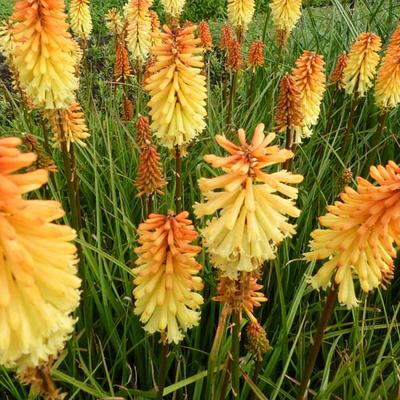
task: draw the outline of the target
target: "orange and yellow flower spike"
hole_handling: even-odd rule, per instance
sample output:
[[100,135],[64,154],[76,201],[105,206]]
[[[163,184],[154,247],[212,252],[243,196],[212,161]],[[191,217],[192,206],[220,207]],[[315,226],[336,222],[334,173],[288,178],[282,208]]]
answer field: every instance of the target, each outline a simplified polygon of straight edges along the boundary
[[68,226],[54,224],[53,221],[63,217],[64,213],[60,203],[48,200],[26,199],[25,195],[47,183],[48,177],[47,171],[40,169],[30,172],[17,173],[21,169],[29,167],[37,159],[34,153],[21,153],[18,147],[21,143],[21,139],[10,137],[0,139],[0,320],[0,365],[10,368],[16,368],[21,375],[26,369],[39,366],[58,354],[73,331],[76,320],[71,314],[78,307],[80,299],[80,280],[77,275],[77,250],[72,242],[76,237],[75,231]]
[[311,233],[310,252],[304,254],[308,260],[325,260],[323,265],[310,280],[312,286],[317,289],[329,286],[333,281],[338,287],[339,302],[350,308],[358,304],[353,279],[358,278],[363,291],[368,292],[380,286],[384,286],[393,276],[394,259],[397,253],[394,244],[400,245],[400,167],[393,162],[389,162],[387,166],[370,167],[370,176],[376,181],[375,185],[360,177],[358,179],[358,186],[356,190],[346,187],[340,198],[333,206],[328,206],[328,213],[320,219],[321,228]]
[[165,332],[167,341],[177,343],[183,339],[183,332],[198,324],[200,316],[199,308],[203,301],[202,296],[198,293],[203,287],[202,281],[198,274],[202,267],[195,259],[196,255],[201,251],[200,247],[190,244],[197,239],[197,235],[186,211],[176,215],[171,212],[167,215],[150,214],[149,218],[138,227],[139,245],[135,250],[139,257],[136,262],[137,267],[133,269],[135,289],[133,291],[135,302],[134,312],[145,325],[144,329],[151,334],[158,332]]

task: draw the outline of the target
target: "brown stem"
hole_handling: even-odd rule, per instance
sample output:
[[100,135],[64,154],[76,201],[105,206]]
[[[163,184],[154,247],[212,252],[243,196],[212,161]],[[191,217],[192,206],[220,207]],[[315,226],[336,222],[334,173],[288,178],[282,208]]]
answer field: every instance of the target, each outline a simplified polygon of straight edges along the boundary
[[175,151],[176,165],[176,169],[175,173],[176,177],[175,200],[176,209],[176,213],[178,213],[182,211],[182,160],[180,150],[178,146],[176,146]]
[[[288,127],[286,133],[286,140],[285,147],[286,149],[291,151],[294,153],[296,149],[296,146],[294,142],[294,128],[292,127]],[[293,157],[285,161],[284,166],[283,168],[287,170],[287,171],[291,171],[292,169],[294,155]]]
[[313,339],[313,343],[308,355],[306,363],[306,369],[300,385],[299,392],[298,390],[297,400],[301,400],[305,399],[306,394],[310,379],[318,356],[325,330],[332,314],[337,299],[338,289],[335,283],[331,288],[328,294],[324,308],[322,312],[317,330],[315,335]]
[[148,215],[152,213],[153,211],[153,196],[151,195],[149,195],[147,201],[147,213]]

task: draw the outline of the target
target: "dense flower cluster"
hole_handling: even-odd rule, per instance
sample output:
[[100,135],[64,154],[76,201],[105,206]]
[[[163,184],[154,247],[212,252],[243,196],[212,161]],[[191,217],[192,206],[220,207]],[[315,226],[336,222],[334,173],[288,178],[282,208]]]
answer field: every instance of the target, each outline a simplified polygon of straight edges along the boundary
[[89,0],[71,0],[69,15],[70,13],[70,25],[72,30],[75,35],[82,39],[87,40],[89,39],[92,29],[92,21],[90,11]]

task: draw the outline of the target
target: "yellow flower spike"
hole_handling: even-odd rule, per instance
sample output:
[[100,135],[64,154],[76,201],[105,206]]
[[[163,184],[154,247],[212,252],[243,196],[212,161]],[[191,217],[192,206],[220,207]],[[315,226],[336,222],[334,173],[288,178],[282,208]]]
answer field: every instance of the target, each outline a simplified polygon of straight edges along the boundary
[[21,86],[36,107],[47,109],[63,108],[68,107],[75,97],[75,92],[78,86],[78,80],[75,75],[75,61],[73,57],[74,46],[71,36],[67,31],[68,27],[65,21],[64,4],[62,0],[17,0],[14,9],[12,19],[16,22],[14,26],[14,34],[16,45],[14,64],[18,72]]
[[131,0],[127,5],[126,11],[127,15],[127,38],[126,38],[128,50],[130,51],[133,58],[144,62],[148,56],[151,45],[151,36],[152,26],[149,8],[151,5],[151,1],[147,0]]
[[295,26],[301,15],[301,0],[272,0],[270,4],[272,15],[273,21],[278,38],[281,38],[280,45],[284,47],[288,37],[292,31]]
[[[81,107],[78,102],[73,102],[69,108],[61,111],[62,119],[62,124],[68,151],[69,151],[72,142],[84,147],[87,144],[83,141],[90,136]],[[61,135],[59,121],[59,115],[57,111],[48,111],[46,115],[53,133],[56,147],[60,147]]]
[[231,25],[237,29],[240,29],[243,33],[247,31],[249,23],[250,23],[253,17],[255,8],[255,4],[254,0],[228,0],[228,17]]
[[71,334],[76,320],[70,315],[78,307],[80,298],[80,279],[76,276],[77,249],[71,242],[75,237],[75,231],[67,226],[54,224],[53,221],[62,217],[64,213],[59,202],[44,200],[27,200],[24,195],[39,188],[47,182],[48,176],[46,171],[42,169],[24,173],[16,173],[20,169],[29,167],[37,157],[32,153],[21,153],[18,148],[21,143],[20,138],[0,138],[0,321],[0,365],[10,368],[16,368],[20,372],[31,367],[37,367],[62,350],[66,341]]
[[396,30],[391,39],[382,63],[378,71],[375,88],[375,97],[378,107],[382,110],[394,108],[399,104],[400,100],[400,40],[396,39],[396,35],[400,35]]
[[380,166],[370,168],[370,176],[376,181],[376,186],[363,178],[358,178],[358,186],[356,190],[346,187],[340,198],[333,206],[328,206],[328,213],[320,219],[321,229],[317,229],[311,234],[310,251],[304,255],[309,260],[321,260],[326,259],[323,265],[310,280],[312,286],[317,289],[329,286],[333,278],[335,282],[339,287],[339,301],[350,308],[358,304],[354,286],[354,277],[359,279],[361,288],[364,292],[368,292],[380,286],[384,286],[393,276],[393,260],[396,256],[395,243],[400,244],[400,168],[393,162],[389,162],[386,167]]
[[301,182],[303,178],[301,175],[295,175],[285,170],[269,173],[262,171],[265,167],[284,162],[293,157],[293,153],[276,145],[270,146],[275,137],[274,132],[264,136],[264,124],[258,124],[250,144],[246,143],[245,132],[241,129],[237,132],[241,145],[235,145],[224,136],[216,135],[216,142],[230,154],[227,158],[214,155],[207,155],[203,158],[215,168],[222,168],[226,174],[210,179],[200,178],[199,187],[205,198],[205,202],[194,206],[196,216],[200,217],[218,213],[201,232],[213,265],[221,270],[223,275],[236,280],[239,271],[253,272],[266,260],[274,258],[276,248],[282,240],[295,233],[295,227],[288,222],[289,216],[296,218],[300,212],[294,205],[294,201],[297,197],[297,189],[288,185]]
[[365,96],[366,92],[372,87],[377,68],[379,61],[379,52],[381,48],[381,41],[380,37],[373,33],[365,32],[359,35],[356,41],[353,45],[348,55],[349,59],[347,65],[344,70],[343,77],[345,87],[345,91],[349,94],[356,94],[361,97]]
[[188,218],[188,212],[182,212],[177,215],[170,212],[168,215],[150,214],[149,218],[139,226],[138,230],[140,246],[134,250],[139,256],[136,262],[137,267],[132,270],[135,276],[133,293],[135,300],[135,314],[140,316],[140,320],[145,324],[144,329],[151,334],[155,332],[165,332],[168,342],[178,343],[183,337],[183,332],[199,323],[200,313],[198,309],[203,302],[202,296],[197,292],[201,290],[203,286],[201,278],[197,275],[202,266],[196,262],[195,257],[202,249],[191,244],[198,237],[192,223]]
[[152,121],[152,127],[161,144],[171,149],[177,146],[183,146],[189,143],[205,128],[206,104],[207,93],[205,76],[202,74],[204,49],[200,47],[200,39],[195,38],[194,33],[197,27],[193,25],[185,28],[176,28],[172,30],[164,25],[164,32],[159,34],[163,44],[152,49],[152,54],[155,58],[154,66],[149,68],[150,76],[146,79],[145,88],[150,94],[151,99],[148,104]]
[[293,70],[292,75],[295,81],[300,94],[302,114],[303,114],[303,127],[297,127],[296,132],[295,143],[301,143],[303,138],[311,136],[312,132],[311,127],[317,124],[320,112],[320,107],[326,88],[325,82],[326,82],[324,63],[322,56],[310,51],[304,51],[303,53],[296,62],[296,66]]
[[88,40],[92,31],[92,21],[90,11],[89,0],[71,0],[69,15],[70,15],[70,23],[72,31],[76,36],[84,40]]
[[161,0],[161,4],[162,4],[167,15],[171,17],[176,19],[179,18],[182,12],[183,8],[185,4],[185,0]]

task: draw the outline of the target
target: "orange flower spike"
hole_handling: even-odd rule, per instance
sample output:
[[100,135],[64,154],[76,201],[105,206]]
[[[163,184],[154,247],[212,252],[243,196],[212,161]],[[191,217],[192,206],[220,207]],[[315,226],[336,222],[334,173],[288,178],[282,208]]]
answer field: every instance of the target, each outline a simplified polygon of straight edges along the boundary
[[160,23],[159,18],[157,12],[156,12],[152,10],[150,11],[151,27],[151,45],[152,47],[157,46],[161,44],[161,41],[158,34],[160,33]]
[[18,72],[21,86],[36,107],[47,109],[64,108],[68,107],[75,97],[75,92],[78,87],[78,80],[75,76],[75,60],[73,56],[74,46],[71,36],[67,31],[69,27],[65,21],[64,4],[63,0],[16,0],[12,17],[15,22],[14,27],[14,35],[16,47],[14,60],[14,64]]
[[393,33],[389,41],[388,48],[391,47],[400,46],[400,24],[399,24]]
[[380,58],[378,53],[381,48],[381,41],[380,37],[373,33],[365,32],[359,35],[356,41],[351,48],[347,65],[344,70],[343,77],[346,92],[349,94],[353,94],[357,93],[357,95],[363,97],[369,89],[373,85],[373,81]]
[[251,44],[248,56],[248,64],[253,67],[253,70],[263,65],[264,61],[264,54],[263,56],[264,48],[265,46],[263,41],[261,40],[256,40]]
[[131,121],[133,117],[134,110],[134,106],[133,103],[128,97],[124,97],[123,102],[123,116],[126,122],[127,121]]
[[223,50],[227,50],[229,47],[234,38],[233,30],[232,29],[230,25],[226,24],[221,28],[221,40],[219,46],[220,49]]
[[114,70],[114,76],[117,82],[122,79],[127,79],[131,74],[131,65],[130,65],[128,53],[122,40],[117,41],[116,56]]
[[295,81],[292,76],[286,74],[282,79],[280,85],[279,98],[275,116],[275,121],[276,129],[280,131],[286,130],[287,128],[292,129],[303,127],[303,111],[302,111],[300,94]]
[[52,223],[63,216],[64,212],[60,203],[54,201],[26,198],[25,194],[38,189],[48,182],[48,174],[43,168],[28,172],[17,172],[23,168],[28,169],[36,160],[36,155],[32,153],[21,153],[18,147],[22,142],[19,138],[0,138],[0,318],[0,365],[9,368],[16,368],[19,374],[23,374],[27,369],[40,366],[53,356],[57,356],[73,331],[76,319],[71,315],[80,303],[80,280],[77,275],[77,250],[72,242],[76,237],[75,231],[68,226]]
[[164,193],[160,190],[167,185],[163,177],[162,167],[160,161],[160,156],[155,146],[149,144],[145,144],[141,146],[139,165],[139,168],[137,174],[136,186],[139,192],[136,196],[140,197],[153,195],[155,193],[162,194]]
[[304,137],[308,137],[312,134],[311,127],[317,124],[320,113],[320,107],[326,88],[326,81],[323,57],[314,52],[304,51],[303,53],[296,62],[296,66],[293,70],[292,75],[295,81],[300,94],[303,119],[303,127],[297,129],[296,134],[295,143],[300,143]]
[[139,116],[137,121],[136,124],[136,141],[139,146],[141,146],[152,142],[152,134],[151,129],[149,123],[148,117],[143,116]]
[[292,174],[284,170],[273,173],[262,171],[265,167],[284,162],[293,157],[292,151],[269,145],[275,138],[274,132],[264,136],[264,124],[259,124],[250,143],[246,142],[245,134],[242,129],[238,131],[240,145],[236,145],[221,135],[216,135],[216,142],[231,154],[226,157],[207,155],[203,158],[215,168],[222,168],[225,174],[210,179],[200,178],[199,187],[205,198],[205,202],[194,206],[196,217],[218,213],[209,223],[202,233],[204,241],[213,264],[222,271],[223,275],[236,280],[240,271],[249,272],[257,270],[264,261],[275,257],[276,246],[285,238],[295,233],[295,227],[288,223],[288,216],[295,217],[299,216],[299,211],[294,205],[298,190],[287,183],[298,183],[302,181],[302,176]]
[[330,76],[330,81],[338,88],[336,89],[342,90],[345,88],[344,77],[343,78],[344,70],[348,63],[349,58],[346,52],[344,50],[344,52],[340,54],[337,60],[336,65]]
[[377,182],[376,186],[363,178],[357,178],[358,186],[356,190],[347,187],[340,196],[340,200],[333,205],[328,207],[328,213],[320,219],[321,229],[317,229],[311,234],[310,251],[304,255],[309,260],[327,259],[317,273],[310,280],[313,287],[318,288],[330,285],[332,277],[339,288],[339,301],[350,308],[358,304],[353,279],[358,276],[362,291],[368,292],[380,286],[384,286],[393,276],[393,259],[397,256],[393,245],[400,242],[400,168],[393,162],[389,162],[387,166],[370,167],[370,176]]
[[242,54],[239,41],[235,39],[233,39],[230,43],[228,47],[227,67],[233,70],[231,71],[237,72],[240,70],[243,60]]
[[202,267],[196,262],[195,257],[202,249],[191,244],[198,237],[192,223],[188,218],[188,212],[183,212],[177,215],[171,212],[167,215],[150,214],[148,219],[138,227],[139,245],[134,251],[140,256],[136,261],[137,267],[133,269],[135,288],[133,292],[135,303],[134,313],[140,316],[140,320],[145,324],[144,329],[151,334],[155,332],[165,332],[167,341],[177,343],[183,339],[183,332],[192,327],[198,325],[200,314],[198,309],[203,302],[202,296],[198,293],[203,287],[202,281],[198,274]]
[[212,50],[213,46],[211,34],[209,26],[207,22],[203,20],[199,23],[198,27],[199,33],[199,37],[201,41],[201,43],[204,49],[209,51]]

